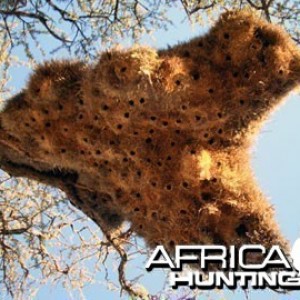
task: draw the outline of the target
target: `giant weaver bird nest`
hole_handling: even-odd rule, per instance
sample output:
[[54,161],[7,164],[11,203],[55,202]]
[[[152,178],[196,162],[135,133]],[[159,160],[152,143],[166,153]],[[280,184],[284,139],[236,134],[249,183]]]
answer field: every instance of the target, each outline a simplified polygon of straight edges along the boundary
[[264,121],[285,96],[300,83],[300,53],[289,37],[281,28],[267,23],[246,12],[226,12],[206,36],[193,39],[167,50],[156,50],[145,47],[137,47],[127,50],[113,50],[103,53],[96,65],[87,65],[79,61],[52,61],[39,66],[32,76],[24,91],[9,101],[1,114],[1,158],[1,167],[6,170],[19,170],[13,174],[31,177],[50,182],[67,192],[73,204],[113,235],[124,221],[129,221],[134,231],[143,238],[150,247],[161,244],[171,251],[176,244],[209,244],[240,245],[246,243],[259,243],[268,247],[274,244],[286,245],[273,218],[273,210],[257,186],[250,165],[249,150]]

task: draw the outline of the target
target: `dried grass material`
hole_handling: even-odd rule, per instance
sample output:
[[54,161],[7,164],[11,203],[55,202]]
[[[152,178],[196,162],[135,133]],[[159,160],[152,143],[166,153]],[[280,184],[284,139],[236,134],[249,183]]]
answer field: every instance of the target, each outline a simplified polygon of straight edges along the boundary
[[70,170],[79,175],[77,184],[86,188],[75,204],[98,223],[104,222],[112,228],[118,227],[124,219],[130,221],[135,232],[142,236],[151,248],[160,243],[172,250],[176,244],[211,244],[240,245],[246,243],[259,243],[268,246],[275,244],[286,245],[273,218],[273,210],[258,188],[250,167],[249,148],[262,123],[287,94],[298,86],[300,81],[300,52],[282,29],[274,25],[268,24],[245,12],[226,12],[207,35],[159,52],[148,48],[136,47],[130,50],[115,50],[102,54],[98,63],[93,66],[84,67],[81,63],[65,62],[52,62],[39,67],[24,91],[25,99],[12,101],[1,114],[1,125],[13,138],[10,143],[22,153],[31,157],[31,168]]

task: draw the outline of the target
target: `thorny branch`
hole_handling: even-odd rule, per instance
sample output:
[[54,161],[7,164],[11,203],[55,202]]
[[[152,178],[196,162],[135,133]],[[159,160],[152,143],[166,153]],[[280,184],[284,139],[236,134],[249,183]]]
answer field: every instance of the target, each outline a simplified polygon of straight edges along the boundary
[[247,1],[251,7],[255,9],[263,12],[264,13],[267,20],[267,21],[271,22],[271,17],[270,10],[271,6],[274,1],[275,0],[270,0],[268,1],[264,0],[260,0],[260,3],[256,3],[252,0],[247,0]]
[[[63,1],[45,0],[43,1],[31,1],[19,2],[19,5],[13,5],[9,2],[0,5],[0,27],[8,33],[8,35],[15,45],[22,45],[25,41],[29,42],[29,34],[36,37],[47,34],[53,38],[57,47],[53,51],[65,49],[72,53],[88,56],[94,55],[99,41],[111,43],[113,39],[125,35],[133,37],[137,37],[146,30],[153,30],[149,27],[158,27],[163,23],[168,21],[161,11],[162,5],[145,1],[136,0],[128,1],[84,1],[80,0],[74,1]],[[24,42],[21,40],[21,36],[26,38]],[[20,24],[24,28],[21,30]],[[1,19],[3,23],[1,26]]]

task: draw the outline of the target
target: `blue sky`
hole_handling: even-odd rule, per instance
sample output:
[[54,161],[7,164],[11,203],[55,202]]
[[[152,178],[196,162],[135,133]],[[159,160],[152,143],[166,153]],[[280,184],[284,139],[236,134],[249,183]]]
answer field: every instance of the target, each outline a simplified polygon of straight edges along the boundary
[[[300,149],[300,96],[295,94],[290,96],[286,104],[273,114],[271,118],[265,125],[262,130],[260,135],[253,148],[252,155],[252,163],[258,182],[264,193],[268,196],[276,211],[276,218],[285,237],[292,243],[300,236],[300,178],[299,174],[300,166],[300,161],[299,157]],[[158,48],[176,44],[180,41],[185,41],[206,31],[208,27],[202,28],[198,26],[190,27],[187,20],[183,21],[184,15],[174,9],[169,12],[173,19],[176,25],[167,32],[160,31],[155,34],[153,38],[143,38],[142,43]],[[120,299],[118,292],[109,292],[105,286],[96,285],[92,285],[83,289],[87,300],[102,299]],[[56,299],[61,300],[72,299],[64,290],[61,286],[51,287],[45,284],[40,290],[36,298],[40,300]],[[254,291],[250,293],[250,299],[278,299],[283,300],[300,299],[300,292],[295,292],[285,296],[266,291]],[[12,68],[10,74],[12,77],[11,85],[15,87],[15,91],[19,90],[25,83],[30,71],[22,66],[17,68]],[[144,286],[153,292],[159,289],[162,285],[163,276],[159,273],[148,274],[143,281]],[[246,299],[243,291],[236,291],[238,292],[212,293],[208,296],[214,300],[221,299],[231,299],[235,300]],[[77,294],[73,299],[80,299]],[[198,299],[209,299],[204,296]],[[22,56],[21,52],[16,52],[16,54]],[[43,40],[47,46],[48,40]],[[122,41],[125,45],[129,41]],[[139,267],[143,268],[143,264]]]

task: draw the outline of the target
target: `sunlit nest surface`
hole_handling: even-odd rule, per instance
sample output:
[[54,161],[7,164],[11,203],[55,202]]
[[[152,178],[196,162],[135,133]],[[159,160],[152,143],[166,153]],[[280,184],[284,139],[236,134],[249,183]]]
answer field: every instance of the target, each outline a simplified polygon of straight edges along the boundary
[[24,170],[14,174],[44,178],[66,191],[75,205],[111,234],[125,221],[130,221],[133,230],[144,239],[150,247],[161,244],[172,251],[175,244],[209,244],[240,245],[246,243],[259,243],[268,247],[274,244],[286,245],[273,218],[273,210],[257,186],[250,166],[249,149],[261,126],[269,114],[300,81],[300,53],[287,35],[277,26],[268,24],[245,12],[226,12],[206,36],[197,38],[169,49],[157,51],[146,47],[137,47],[127,50],[113,50],[102,54],[98,62],[91,66],[75,61],[55,61],[46,63],[37,68],[24,91],[9,102],[1,115],[1,144],[6,150],[1,154],[2,168],[10,170],[18,168]]

